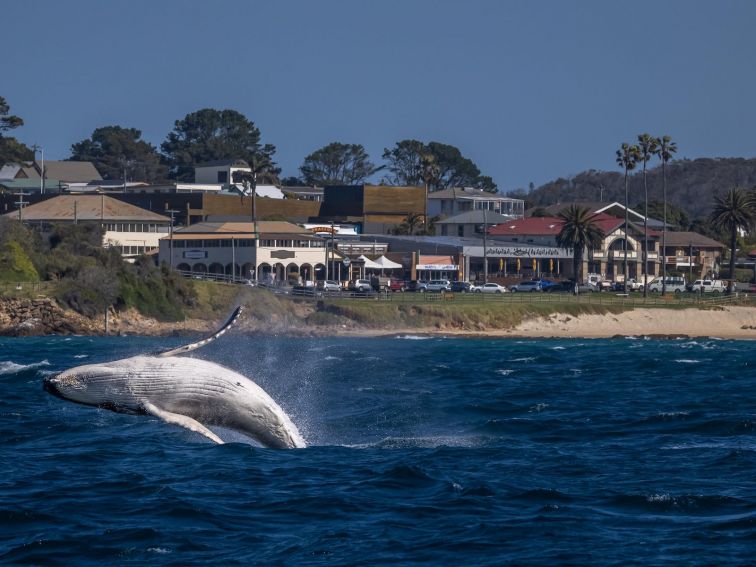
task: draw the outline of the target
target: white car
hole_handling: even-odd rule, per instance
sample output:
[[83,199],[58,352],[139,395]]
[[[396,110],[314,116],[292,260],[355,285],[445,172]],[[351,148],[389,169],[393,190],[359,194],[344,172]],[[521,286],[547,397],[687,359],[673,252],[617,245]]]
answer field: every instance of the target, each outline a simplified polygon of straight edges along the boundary
[[353,291],[362,292],[369,292],[372,290],[372,286],[370,280],[366,279],[356,279],[350,284],[349,289]]
[[489,282],[480,286],[476,286],[473,291],[479,293],[495,293],[499,294],[508,292],[507,288],[496,283]]
[[326,280],[324,281],[318,281],[317,286],[319,290],[326,291],[333,291],[338,292],[342,290],[341,286],[338,281],[330,280]]

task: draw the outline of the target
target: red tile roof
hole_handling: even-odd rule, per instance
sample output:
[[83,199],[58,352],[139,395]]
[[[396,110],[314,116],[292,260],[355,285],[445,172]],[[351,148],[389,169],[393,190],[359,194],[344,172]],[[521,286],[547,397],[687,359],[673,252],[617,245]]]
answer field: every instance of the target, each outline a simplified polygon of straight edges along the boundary
[[[515,220],[497,225],[488,230],[488,234],[495,236],[505,236],[509,235],[524,236],[555,236],[560,232],[563,222],[559,217],[528,217],[527,218]],[[608,233],[614,230],[623,224],[624,220],[604,213],[594,214],[594,222],[604,233]]]

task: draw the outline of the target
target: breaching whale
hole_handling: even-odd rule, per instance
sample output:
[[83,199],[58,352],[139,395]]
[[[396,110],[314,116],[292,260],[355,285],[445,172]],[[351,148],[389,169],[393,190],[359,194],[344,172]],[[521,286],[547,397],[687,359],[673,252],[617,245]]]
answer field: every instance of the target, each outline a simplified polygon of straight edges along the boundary
[[207,425],[221,426],[250,436],[267,448],[301,448],[307,446],[297,428],[283,410],[262,388],[246,377],[220,365],[199,359],[178,356],[207,344],[223,334],[236,322],[243,309],[239,306],[224,325],[213,334],[199,341],[152,356],[138,356],[102,363],[78,366],[44,380],[44,389],[52,394],[69,401],[123,413],[153,415],[173,424],[180,425],[205,436],[218,443],[224,443]]

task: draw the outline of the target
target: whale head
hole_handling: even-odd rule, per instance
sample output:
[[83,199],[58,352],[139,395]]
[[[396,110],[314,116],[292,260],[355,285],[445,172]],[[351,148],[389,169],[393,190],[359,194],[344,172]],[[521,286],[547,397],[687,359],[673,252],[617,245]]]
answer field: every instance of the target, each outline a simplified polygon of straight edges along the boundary
[[123,398],[123,392],[119,392],[118,384],[123,382],[118,380],[123,371],[108,364],[94,364],[75,367],[50,377],[46,377],[43,382],[43,389],[53,395],[62,399],[86,405],[95,406],[116,405],[119,397]]

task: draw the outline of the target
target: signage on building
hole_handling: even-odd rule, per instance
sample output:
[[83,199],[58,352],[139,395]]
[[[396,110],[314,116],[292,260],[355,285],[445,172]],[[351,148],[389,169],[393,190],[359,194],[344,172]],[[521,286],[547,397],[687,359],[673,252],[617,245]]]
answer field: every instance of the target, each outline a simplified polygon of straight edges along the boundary
[[564,258],[572,256],[569,251],[560,248],[552,247],[528,247],[506,246],[491,246],[486,248],[486,255],[494,257],[510,257],[533,258]]
[[445,271],[449,271],[458,270],[458,265],[448,264],[444,265],[438,264],[416,264],[416,270],[428,270]]
[[207,258],[207,251],[197,250],[189,250],[183,252],[183,259],[191,259],[193,260],[198,259],[203,259]]
[[338,229],[325,226],[322,226],[318,227],[313,227],[308,230],[312,231],[314,233],[321,233],[336,234],[338,233]]
[[295,252],[288,250],[275,250],[270,253],[271,258],[280,259],[295,258]]

